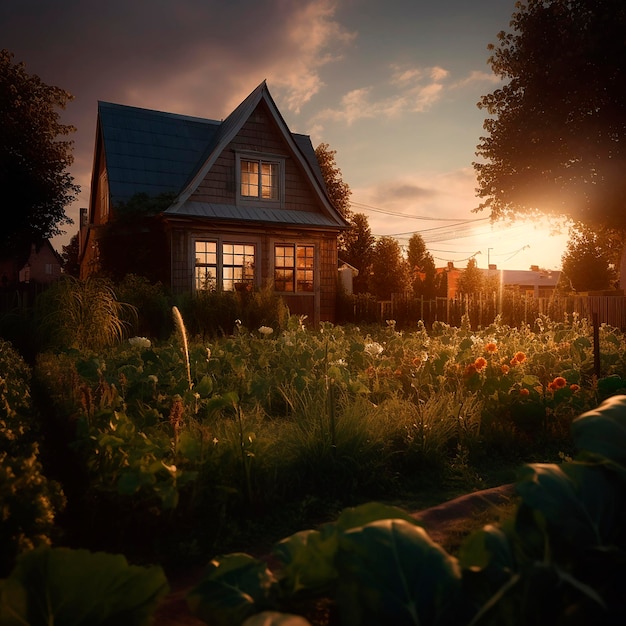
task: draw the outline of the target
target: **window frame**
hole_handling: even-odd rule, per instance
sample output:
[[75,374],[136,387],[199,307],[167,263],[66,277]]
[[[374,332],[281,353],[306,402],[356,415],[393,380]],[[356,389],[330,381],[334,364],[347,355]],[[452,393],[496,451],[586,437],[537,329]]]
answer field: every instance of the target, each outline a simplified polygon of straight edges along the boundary
[[[236,179],[235,183],[236,187],[236,199],[238,205],[248,205],[253,204],[276,208],[283,208],[285,203],[285,162],[286,158],[284,156],[267,153],[242,151],[237,151],[235,155],[236,157]],[[259,165],[259,172],[261,172],[263,164],[272,164],[277,166],[276,185],[277,199],[262,198],[262,176],[260,173],[257,185],[258,191],[258,195],[251,196],[242,194],[243,175],[242,170],[242,162],[257,162]]]
[[[245,237],[214,237],[197,235],[192,240],[191,252],[193,273],[192,277],[193,291],[196,293],[206,290],[198,284],[198,267],[214,267],[216,273],[215,284],[207,290],[226,291],[250,290],[244,286],[249,284],[251,290],[258,286],[260,278],[260,249],[258,240]],[[225,279],[224,268],[237,268],[246,266],[225,263],[225,246],[244,246],[243,257],[253,256],[251,279],[236,282],[234,278]],[[197,248],[198,243],[215,244],[215,264],[197,262],[198,257]],[[224,289],[225,282],[232,282],[232,289]],[[252,256],[244,249],[252,246]],[[234,251],[227,254],[240,255]],[[239,289],[237,285],[243,285]]]
[[[315,243],[307,241],[274,241],[272,245],[272,273],[274,285],[274,290],[278,293],[286,295],[314,296],[317,290],[317,284],[319,275],[318,252],[318,247]],[[284,280],[277,280],[277,272],[281,270],[293,270],[293,275],[291,279],[293,290],[279,289],[276,285],[284,282]],[[293,265],[279,265],[277,262],[280,257],[277,256],[277,248],[293,247],[293,257],[287,257],[283,256],[282,258],[293,258]],[[310,266],[306,265],[301,267],[298,266],[298,248],[302,249],[307,248],[312,248],[312,260]],[[312,274],[310,282],[311,288],[307,289],[298,288],[303,282],[298,276],[299,271],[308,272]],[[305,255],[305,259],[310,258]]]

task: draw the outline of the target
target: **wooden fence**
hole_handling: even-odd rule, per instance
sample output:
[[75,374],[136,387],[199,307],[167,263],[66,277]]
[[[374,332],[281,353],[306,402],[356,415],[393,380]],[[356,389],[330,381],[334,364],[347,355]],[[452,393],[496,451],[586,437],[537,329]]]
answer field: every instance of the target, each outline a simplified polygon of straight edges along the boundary
[[395,321],[400,326],[413,326],[421,319],[428,328],[437,320],[455,326],[460,326],[463,316],[468,315],[472,327],[477,328],[488,326],[499,315],[503,323],[512,326],[531,324],[543,314],[553,320],[562,320],[566,317],[576,315],[580,318],[587,318],[591,323],[596,315],[598,323],[612,326],[626,331],[626,295],[602,296],[567,296],[535,297],[531,295],[508,292],[502,296],[481,294],[452,299],[441,297],[433,299],[415,298],[402,294],[394,294],[391,300],[377,301],[370,297],[355,298],[346,316],[345,312],[342,321],[349,321],[354,323]]

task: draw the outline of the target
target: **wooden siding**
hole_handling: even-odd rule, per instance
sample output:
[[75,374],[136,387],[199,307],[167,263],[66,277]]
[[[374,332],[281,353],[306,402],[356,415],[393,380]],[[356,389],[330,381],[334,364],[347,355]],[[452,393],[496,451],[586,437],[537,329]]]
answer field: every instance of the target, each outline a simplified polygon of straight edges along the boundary
[[335,235],[325,233],[300,231],[296,232],[286,230],[269,232],[262,228],[240,228],[231,224],[223,224],[210,227],[204,222],[198,220],[173,227],[170,232],[172,267],[171,283],[174,293],[187,292],[193,288],[194,264],[193,243],[196,239],[209,238],[219,239],[223,242],[233,242],[254,241],[257,246],[257,263],[260,273],[257,278],[257,288],[266,285],[273,281],[274,242],[313,244],[317,247],[316,281],[314,294],[282,294],[285,301],[292,314],[308,316],[311,323],[335,320],[335,307],[337,292],[337,244]]
[[285,190],[284,206],[292,210],[319,211],[320,207],[306,177],[292,156],[281,134],[266,109],[264,103],[260,103],[256,110],[244,125],[237,136],[221,154],[207,175],[190,198],[192,201],[212,203],[236,204],[237,199],[236,178],[236,151],[249,151],[269,154],[285,158],[285,170],[284,174]]

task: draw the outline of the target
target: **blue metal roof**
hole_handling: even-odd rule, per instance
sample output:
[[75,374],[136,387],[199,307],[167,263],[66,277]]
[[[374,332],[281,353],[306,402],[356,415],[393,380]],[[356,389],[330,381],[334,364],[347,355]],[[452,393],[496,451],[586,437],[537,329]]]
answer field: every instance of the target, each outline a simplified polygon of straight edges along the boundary
[[221,123],[215,121],[103,102],[99,102],[99,116],[104,144],[110,194],[113,203],[126,202],[136,193],[145,193],[150,196],[156,196],[162,193],[178,194],[190,177],[203,162],[203,158],[214,142]]

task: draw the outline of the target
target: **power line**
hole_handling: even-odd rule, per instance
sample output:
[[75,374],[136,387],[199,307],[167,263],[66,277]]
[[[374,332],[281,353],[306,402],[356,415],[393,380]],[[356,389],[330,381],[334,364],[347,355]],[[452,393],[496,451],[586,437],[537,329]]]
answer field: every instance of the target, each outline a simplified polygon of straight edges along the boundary
[[[415,219],[427,221],[459,222],[459,218],[443,218],[428,216],[411,215],[392,211],[357,202],[351,202],[351,207],[359,208],[383,214],[410,219]],[[487,220],[491,218],[475,218],[471,219],[463,220],[463,222],[474,222]]]

